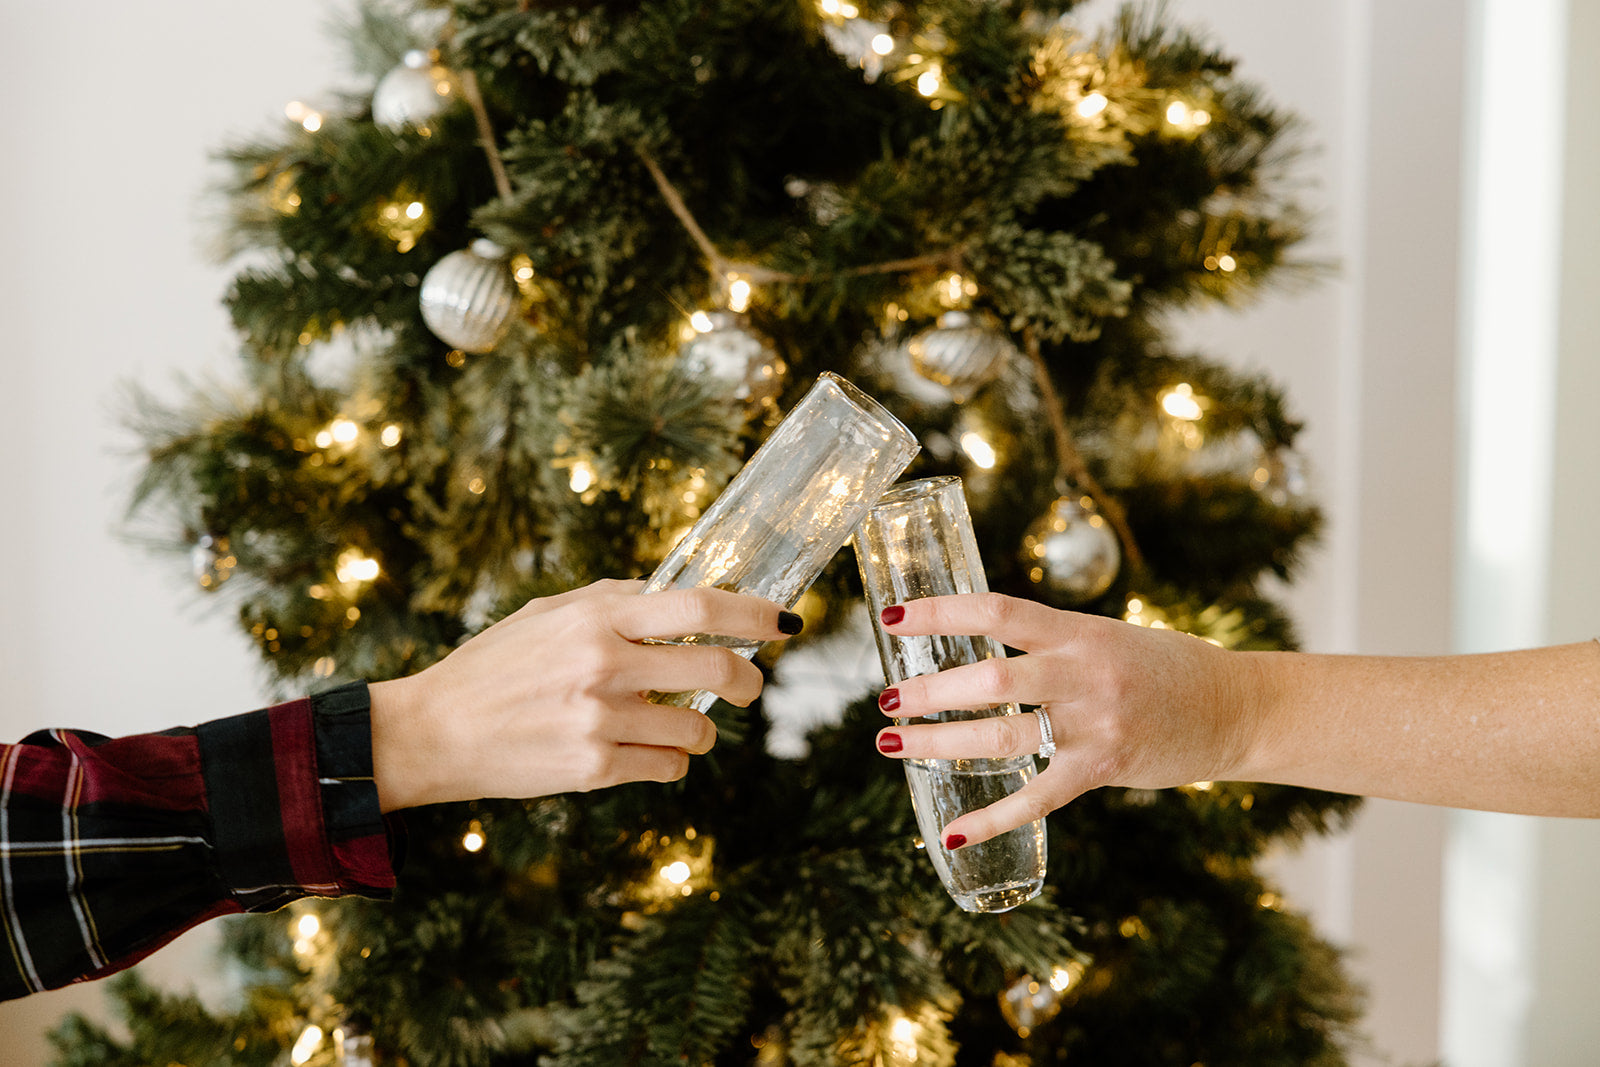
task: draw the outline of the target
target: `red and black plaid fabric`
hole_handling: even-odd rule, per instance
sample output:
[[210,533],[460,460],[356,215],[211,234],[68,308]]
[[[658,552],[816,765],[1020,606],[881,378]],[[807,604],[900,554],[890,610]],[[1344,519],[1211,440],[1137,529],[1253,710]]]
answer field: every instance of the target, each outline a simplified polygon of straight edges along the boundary
[[273,910],[304,896],[388,896],[394,885],[395,855],[373,782],[368,693],[362,682],[322,694],[191,728],[117,738],[57,729],[35,733],[19,744],[0,746],[0,1000],[105,975],[135,963],[199,922],[222,914]]

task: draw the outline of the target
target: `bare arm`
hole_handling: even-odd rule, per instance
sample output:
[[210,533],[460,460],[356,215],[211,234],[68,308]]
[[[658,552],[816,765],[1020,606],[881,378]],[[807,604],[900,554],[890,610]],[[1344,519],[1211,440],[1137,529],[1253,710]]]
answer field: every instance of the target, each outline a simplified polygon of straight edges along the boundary
[[[1005,800],[951,823],[946,832],[974,843],[1034,819],[1100,785],[1166,788],[1202,779],[1274,782],[1444,805],[1544,815],[1600,816],[1600,645],[1593,643],[1484,655],[1417,658],[1228,652],[1188,635],[1068,612],[993,594],[908,601],[892,633],[989,634],[1029,654],[904,681],[880,701],[887,715],[919,716],[950,708],[1006,702],[1040,705],[1050,714],[1058,755],[1033,783]],[[891,726],[879,734],[879,749],[898,757],[943,758],[1013,755],[1038,750],[1038,720],[1027,714],[962,723]]]

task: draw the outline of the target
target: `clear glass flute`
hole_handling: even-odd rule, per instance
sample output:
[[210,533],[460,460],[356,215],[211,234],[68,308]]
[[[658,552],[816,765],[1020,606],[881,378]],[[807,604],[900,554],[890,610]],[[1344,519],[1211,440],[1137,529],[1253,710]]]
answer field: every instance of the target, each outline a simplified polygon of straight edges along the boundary
[[[650,577],[645,591],[706,585],[765,598],[790,608],[846,542],[862,517],[910,463],[920,447],[913,434],[881,405],[844,378],[824,372]],[[753,658],[761,643],[696,633],[664,643],[721,645]],[[703,691],[650,695],[653,700],[707,711],[716,695]]]
[[[888,491],[868,513],[853,537],[885,676],[891,686],[912,677],[1005,655],[1002,647],[990,636],[895,636],[885,631],[878,620],[884,607],[926,597],[987,591],[987,584],[960,477],[949,476],[909,482]],[[943,848],[944,828],[959,815],[990,804],[1022,787],[1037,774],[1033,755],[1000,759],[904,760],[904,768],[926,852],[950,895],[962,909],[977,912],[1008,911],[1040,893],[1045,878],[1046,836],[1043,819],[954,852]],[[921,721],[937,722],[1021,714],[1020,706],[1011,703],[944,711]]]

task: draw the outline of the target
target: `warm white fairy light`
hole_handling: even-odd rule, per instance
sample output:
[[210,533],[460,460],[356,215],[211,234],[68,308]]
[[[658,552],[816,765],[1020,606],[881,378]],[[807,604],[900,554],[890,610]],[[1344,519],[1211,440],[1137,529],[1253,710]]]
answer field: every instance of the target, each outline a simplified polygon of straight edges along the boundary
[[473,820],[462,838],[462,848],[469,853],[475,853],[480,851],[486,843],[486,838],[481,825],[477,820]]
[[315,938],[321,930],[320,918],[315,914],[309,912],[299,916],[294,925],[295,931],[300,938],[309,939]]
[[1181,127],[1187,125],[1190,119],[1191,110],[1187,104],[1180,100],[1175,100],[1168,104],[1165,114],[1167,122],[1174,126]]
[[889,1027],[889,1034],[893,1054],[906,1062],[915,1062],[918,1057],[917,1038],[920,1027],[918,1023],[905,1015],[897,1015],[892,1021]]
[[880,56],[886,56],[893,52],[895,45],[895,41],[890,35],[881,33],[874,36],[870,43],[873,52]]
[[1056,993],[1064,993],[1074,984],[1078,976],[1073,970],[1063,967],[1057,967],[1052,972],[1049,984]]
[[660,877],[671,884],[681,886],[691,877],[692,871],[688,863],[679,860],[662,867],[658,872]]
[[377,578],[381,570],[378,560],[366,556],[359,548],[351,547],[342,552],[336,563],[336,576],[341,583],[351,585]]
[[1108,99],[1102,92],[1094,91],[1084,96],[1075,106],[1075,112],[1081,117],[1087,119],[1093,118],[1105,111],[1109,103]]
[[714,329],[714,324],[708,313],[704,311],[696,311],[689,318],[690,326],[698,333],[708,333]]
[[300,1067],[309,1062],[323,1040],[324,1034],[321,1028],[314,1024],[307,1026],[295,1043],[290,1054],[290,1061],[296,1067]]
[[580,460],[572,465],[569,472],[569,486],[573,492],[582,493],[586,491],[595,483],[595,472],[593,467],[589,462]]
[[997,463],[997,452],[990,443],[975,431],[966,431],[959,439],[959,445],[976,466],[985,470],[992,469]]
[[933,65],[919,75],[916,81],[917,90],[923,97],[932,98],[939,93],[943,85],[942,71],[938,65]]
[[728,309],[736,313],[742,313],[748,310],[752,295],[752,285],[747,279],[735,276],[729,280],[728,289]]
[[385,447],[394,447],[400,442],[402,434],[402,428],[397,424],[392,423],[385,426],[380,433],[380,442]]
[[358,438],[360,430],[359,425],[353,421],[345,418],[337,418],[329,425],[328,430],[333,442],[343,445],[350,445]]
[[1203,400],[1194,393],[1192,386],[1187,383],[1180,383],[1160,395],[1160,403],[1163,410],[1171,417],[1185,421],[1197,421],[1202,417],[1204,407]]

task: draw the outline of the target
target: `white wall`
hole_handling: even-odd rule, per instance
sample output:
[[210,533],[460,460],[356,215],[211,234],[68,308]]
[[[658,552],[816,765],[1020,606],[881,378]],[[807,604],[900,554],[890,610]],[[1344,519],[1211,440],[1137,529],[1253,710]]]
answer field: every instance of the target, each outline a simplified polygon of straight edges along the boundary
[[[65,5],[0,0],[0,38],[18,45],[0,68],[0,100],[7,100],[0,196],[6,219],[0,249],[0,502],[8,518],[0,522],[0,735],[13,740],[40,726],[63,725],[115,733],[173,726],[257,707],[264,691],[251,657],[224,618],[198,611],[181,572],[119,542],[116,530],[135,461],[126,455],[134,440],[117,423],[119,381],[165,386],[176,370],[227,366],[234,346],[220,299],[228,276],[202,258],[199,195],[207,179],[209,154],[227,140],[280,120],[286,101],[332,84],[343,73],[336,46],[323,31],[325,4],[317,0],[238,5],[185,0]],[[70,1007],[97,1007],[103,993],[91,985],[0,1006],[0,1060],[10,1067],[45,1063],[42,1031]],[[157,959],[172,980],[208,960],[205,936],[192,936]]]
[[[227,367],[233,346],[218,300],[227,276],[201,260],[198,199],[211,149],[277,119],[285,102],[343,81],[340,55],[322,26],[330,0],[280,0],[271,6],[202,4],[197,0],[75,8],[0,0],[0,35],[18,47],[0,68],[10,127],[0,192],[9,220],[0,267],[0,312],[6,325],[0,394],[0,495],[13,519],[0,527],[0,737],[60,724],[123,732],[245,709],[260,703],[259,676],[225,620],[201,615],[172,569],[120,544],[114,535],[123,488],[136,464],[116,454],[131,443],[114,419],[117,380],[164,383],[173,368]],[[1174,0],[1174,15],[1209,27],[1274,99],[1305,117],[1318,154],[1301,166],[1322,219],[1311,253],[1340,262],[1339,276],[1305,292],[1276,294],[1244,314],[1206,314],[1179,324],[1185,338],[1276,376],[1309,426],[1302,441],[1330,521],[1325,545],[1288,597],[1309,648],[1325,651],[1440,652],[1449,648],[1456,460],[1455,360],[1466,12],[1447,0],[1343,0],[1330,4]],[[1352,834],[1279,862],[1291,897],[1352,952],[1352,970],[1371,987],[1372,1062],[1424,1062],[1438,1054],[1442,812],[1407,805],[1371,803]],[[18,1067],[45,1062],[39,1033],[67,1008],[99,1001],[92,986],[0,1007],[0,1046]],[[1557,546],[1557,565],[1590,565],[1592,536]],[[199,964],[204,946],[157,957],[173,977]],[[1573,305],[1566,334],[1593,336],[1593,300]],[[1579,434],[1571,454],[1593,464],[1593,437]],[[1560,1044],[1565,1023],[1555,1019],[1546,1038]]]

